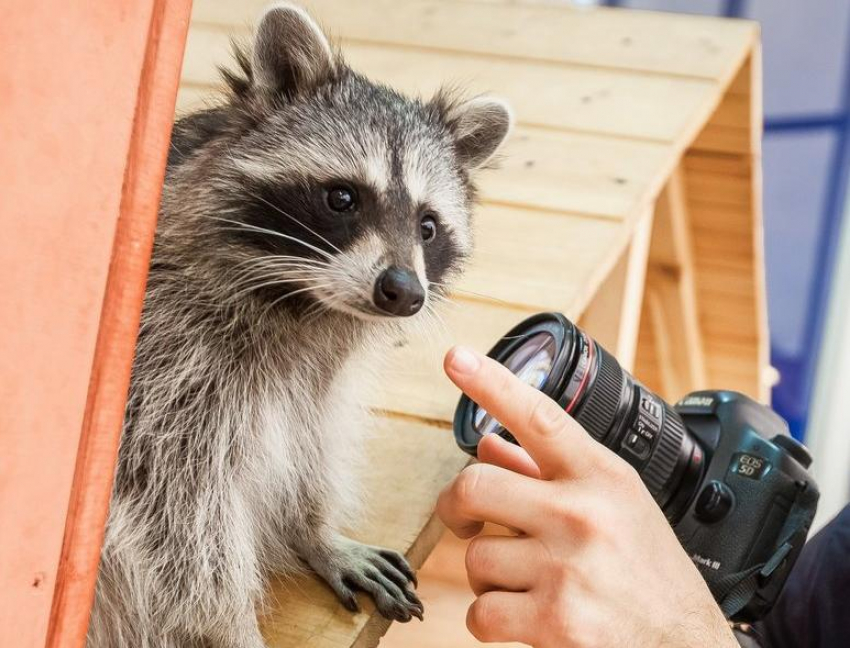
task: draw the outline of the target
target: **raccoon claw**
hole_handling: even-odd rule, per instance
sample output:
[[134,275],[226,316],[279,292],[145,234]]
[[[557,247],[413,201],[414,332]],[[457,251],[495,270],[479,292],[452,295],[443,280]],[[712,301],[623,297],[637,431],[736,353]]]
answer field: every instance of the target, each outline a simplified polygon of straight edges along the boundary
[[408,622],[414,617],[423,620],[424,607],[414,591],[408,588],[409,584],[416,584],[416,577],[404,557],[393,551],[364,545],[346,540],[328,561],[322,561],[312,567],[331,586],[345,608],[352,612],[360,611],[354,592],[359,591],[368,593],[374,601],[377,609],[385,618],[401,622]]
[[418,579],[415,572],[413,571],[404,557],[398,553],[394,551],[386,549],[381,549],[378,553],[382,558],[391,564],[410,582],[416,587],[418,586]]

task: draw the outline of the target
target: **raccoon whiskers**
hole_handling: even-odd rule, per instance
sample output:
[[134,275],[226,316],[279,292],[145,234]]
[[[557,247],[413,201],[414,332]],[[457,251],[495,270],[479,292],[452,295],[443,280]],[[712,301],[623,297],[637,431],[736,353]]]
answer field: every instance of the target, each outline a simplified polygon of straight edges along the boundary
[[455,286],[450,286],[446,284],[438,282],[430,282],[432,285],[437,286],[451,293],[456,293],[464,295],[469,295],[478,298],[496,302],[503,305],[511,305],[510,303],[495,296],[462,289]]
[[315,322],[323,313],[327,312],[331,309],[321,301],[317,301],[302,314],[303,320],[303,324],[306,326]]
[[[305,278],[274,279],[251,285],[236,292],[233,296],[236,297],[264,288],[278,286],[282,286],[295,283],[300,284],[306,283],[309,281],[309,277]],[[312,286],[308,286],[304,289],[307,290]],[[323,284],[324,287],[329,284]],[[296,291],[300,293],[304,291]]]
[[276,205],[256,194],[249,192],[245,192],[250,196],[264,203],[282,215],[288,218],[309,232],[328,245],[333,250],[338,253],[343,253],[339,248],[326,238],[308,226],[300,220],[285,211]]
[[304,264],[317,265],[330,268],[330,264],[326,260],[308,258],[290,255],[266,255],[259,257],[253,257],[240,261],[234,265],[234,269],[247,265],[254,266],[272,263],[295,262],[293,263]]
[[325,283],[327,284],[312,285],[287,293],[277,298],[270,303],[267,310],[271,310],[280,303],[296,295],[311,291],[317,289],[324,289],[332,287],[332,283]]
[[282,238],[304,246],[312,250],[326,258],[332,261],[333,257],[328,251],[319,248],[299,238],[288,235],[265,228],[229,219],[212,216],[211,219],[231,224],[236,227],[236,231],[242,229],[254,233],[261,233]]
[[451,334],[445,321],[436,309],[432,305],[428,304],[423,311],[424,318],[423,319],[422,333],[428,340],[435,344],[439,343],[450,337]]
[[331,265],[325,261],[308,259],[283,255],[271,255],[263,257],[247,259],[235,265],[230,274],[230,279],[234,285],[240,285],[259,278],[274,276],[287,276],[300,275],[308,272],[316,274],[332,269]]
[[241,272],[231,280],[235,287],[250,285],[254,282],[277,278],[281,280],[307,280],[324,277],[330,274],[329,268],[316,265],[289,263],[266,264],[248,269]]

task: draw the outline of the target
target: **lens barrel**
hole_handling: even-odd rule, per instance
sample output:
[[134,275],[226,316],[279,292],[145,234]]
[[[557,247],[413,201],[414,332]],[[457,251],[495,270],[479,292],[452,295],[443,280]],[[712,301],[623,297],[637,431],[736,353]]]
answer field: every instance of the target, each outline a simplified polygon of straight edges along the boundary
[[[600,345],[560,313],[542,313],[522,322],[503,337],[488,354],[558,403],[579,422],[593,438],[618,454],[635,467],[648,489],[671,521],[675,523],[687,507],[699,483],[704,461],[702,450],[687,430],[681,419],[668,404],[622,369],[617,360]],[[485,411],[463,395],[456,411],[454,424],[456,440],[463,449],[474,455],[483,433],[497,433],[515,444],[516,439]],[[534,357],[535,367],[526,368],[524,359]],[[545,347],[549,355],[541,359],[538,349]],[[541,367],[550,369],[548,375],[541,376]]]

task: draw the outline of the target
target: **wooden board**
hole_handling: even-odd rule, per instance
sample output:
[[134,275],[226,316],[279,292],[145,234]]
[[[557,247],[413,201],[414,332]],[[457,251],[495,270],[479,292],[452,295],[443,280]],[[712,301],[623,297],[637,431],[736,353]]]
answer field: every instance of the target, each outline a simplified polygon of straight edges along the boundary
[[[335,0],[307,0],[304,4],[337,36],[346,41],[380,42],[432,50],[437,49],[608,68],[727,81],[739,67],[754,38],[753,24],[742,21],[734,22],[708,17],[599,10],[529,3],[524,6],[501,0],[483,9],[479,3],[450,0],[343,2]],[[194,14],[195,20],[227,27],[246,23],[246,18],[258,14],[267,3],[262,0],[249,0],[239,3],[201,2]]]
[[[427,97],[444,85],[461,86],[471,94],[496,93],[508,99],[515,109],[520,123],[630,138],[646,141],[674,142],[685,132],[695,131],[710,115],[720,95],[718,82],[708,80],[640,74],[611,69],[491,57],[465,52],[425,51],[370,42],[349,43],[344,49],[346,60],[356,69],[410,94]],[[195,85],[214,85],[219,81],[215,64],[229,61],[232,32],[204,24],[196,24],[190,33],[183,75],[185,81]]]

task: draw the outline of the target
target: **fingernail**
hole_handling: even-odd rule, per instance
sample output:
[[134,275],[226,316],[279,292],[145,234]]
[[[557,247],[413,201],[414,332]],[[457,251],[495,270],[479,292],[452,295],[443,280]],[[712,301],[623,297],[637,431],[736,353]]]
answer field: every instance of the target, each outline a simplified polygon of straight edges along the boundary
[[450,364],[453,371],[460,374],[470,374],[476,371],[480,365],[480,361],[476,354],[470,350],[464,347],[456,347],[453,351]]

